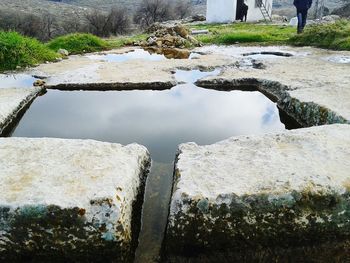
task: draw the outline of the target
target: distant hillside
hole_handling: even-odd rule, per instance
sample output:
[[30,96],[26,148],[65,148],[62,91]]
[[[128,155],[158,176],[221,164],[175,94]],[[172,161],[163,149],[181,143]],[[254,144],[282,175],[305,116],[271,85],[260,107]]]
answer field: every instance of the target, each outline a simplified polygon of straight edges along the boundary
[[[108,10],[112,7],[117,6],[126,8],[131,11],[133,11],[138,8],[142,0],[47,0],[45,1],[59,2],[73,5],[81,7],[97,8],[103,10]],[[207,0],[192,0],[192,3],[195,10],[206,10],[202,8],[205,7],[206,1]]]
[[[84,7],[95,8],[103,10],[108,10],[112,7],[117,6],[125,8],[131,11],[135,10],[139,5],[141,1],[142,0],[61,0],[62,3],[70,4],[75,6]],[[53,1],[51,0],[46,0],[49,1]]]
[[[117,6],[125,8],[129,11],[131,15],[140,4],[142,0],[0,0],[1,2],[0,9],[7,9],[15,11],[38,15],[42,15],[48,12],[60,20],[74,16],[80,17],[84,17],[84,14],[94,9],[105,11],[109,11],[112,7]],[[273,0],[274,12],[281,15],[294,16],[295,10],[293,6],[293,0]],[[193,13],[200,14],[205,14],[206,10],[206,0],[191,0],[193,5]],[[342,0],[326,0],[326,5],[331,11],[342,6]]]
[[[72,15],[76,15],[80,16],[87,12],[91,11],[93,9],[97,9],[103,11],[109,11],[113,7],[117,6],[120,7],[125,8],[132,13],[135,11],[140,4],[142,0],[0,0],[1,4],[0,9],[6,9],[13,10],[17,12],[23,12],[38,15],[44,14],[48,12],[56,17],[71,17]],[[194,13],[205,13],[205,0],[192,0]]]
[[44,0],[1,0],[0,8],[4,10],[10,10],[29,14],[40,15],[47,13],[53,14],[52,15],[57,18],[77,16],[83,16],[83,14],[90,11],[92,9],[85,7],[59,2]]

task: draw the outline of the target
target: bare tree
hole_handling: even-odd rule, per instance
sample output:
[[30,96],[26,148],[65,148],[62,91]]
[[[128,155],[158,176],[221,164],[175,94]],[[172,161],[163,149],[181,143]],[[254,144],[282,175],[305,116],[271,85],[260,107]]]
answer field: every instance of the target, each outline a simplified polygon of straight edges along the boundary
[[95,10],[85,15],[85,17],[89,24],[89,31],[93,34],[103,37],[109,36],[110,32],[109,28],[110,24],[110,17],[107,15],[97,10]]
[[175,11],[177,18],[183,19],[184,18],[190,15],[191,15],[192,9],[192,4],[190,0],[177,0],[175,4]]
[[88,32],[88,28],[86,19],[81,17],[77,14],[75,14],[75,15],[67,19],[61,23],[62,28],[64,32],[63,33],[63,34],[79,32]]
[[134,19],[135,22],[141,25],[141,27],[145,27],[149,26],[155,22],[160,22],[174,18],[173,17],[173,7],[170,1],[171,0],[143,0],[140,6],[137,10]]
[[49,40],[59,34],[56,34],[57,28],[58,27],[56,21],[56,20],[53,16],[53,15],[47,12],[42,15],[41,22],[41,30],[42,34],[41,39],[44,40]]
[[37,38],[41,40],[48,40],[52,38],[55,34],[57,27],[55,20],[51,14],[45,14],[41,17],[31,14],[20,13],[14,12],[4,11],[0,11],[0,28],[7,30],[13,30],[18,32],[24,35]]
[[109,18],[108,20],[110,24],[109,28],[110,32],[111,33],[116,35],[121,34],[127,33],[129,31],[130,27],[130,20],[126,9],[120,9],[116,7],[112,8],[109,14]]
[[108,14],[95,10],[92,12],[85,15],[85,17],[88,22],[89,26],[89,31],[94,34],[102,37],[106,37],[112,34],[122,34],[128,32],[130,25],[130,21],[128,17],[127,13],[125,9],[120,9],[114,6]]

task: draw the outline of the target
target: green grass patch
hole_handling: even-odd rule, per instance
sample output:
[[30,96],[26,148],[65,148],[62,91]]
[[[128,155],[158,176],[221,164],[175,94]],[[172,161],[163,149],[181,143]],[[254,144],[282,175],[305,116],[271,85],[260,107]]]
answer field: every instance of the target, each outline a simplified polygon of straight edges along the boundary
[[60,49],[66,49],[71,54],[78,54],[90,52],[95,52],[105,50],[108,48],[107,42],[103,40],[98,37],[91,34],[76,33],[74,34],[69,34],[64,36],[58,37],[50,41],[47,45],[50,49],[56,51],[56,52]]
[[340,20],[335,23],[331,24],[316,25],[308,26],[302,34],[296,35],[289,40],[288,43],[293,45],[300,46],[312,46],[330,49],[341,50],[350,50],[350,20]]
[[196,29],[208,29],[211,34],[205,35],[200,35],[196,37],[200,42],[207,44],[224,44],[249,43],[256,43],[268,45],[275,44],[285,44],[289,38],[295,34],[296,29],[289,26],[270,25],[262,24],[238,23],[234,23],[226,25],[218,24],[214,24],[200,25],[193,27]]
[[47,61],[52,61],[56,59],[58,55],[36,39],[25,37],[15,32],[10,32],[0,31],[0,71],[8,70],[12,70],[19,66],[21,67],[30,66]]
[[111,48],[119,48],[121,47],[133,45],[134,42],[142,41],[146,40],[148,35],[146,34],[139,34],[132,36],[128,36],[114,37],[106,39],[104,40],[108,43],[108,47]]

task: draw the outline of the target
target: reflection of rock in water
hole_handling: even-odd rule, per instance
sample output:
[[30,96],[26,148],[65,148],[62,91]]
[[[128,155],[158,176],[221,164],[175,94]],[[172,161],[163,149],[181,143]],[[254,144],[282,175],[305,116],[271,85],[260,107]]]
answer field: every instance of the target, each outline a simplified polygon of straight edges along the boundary
[[148,47],[144,49],[152,53],[161,54],[165,56],[166,58],[171,59],[187,59],[189,58],[191,53],[190,51],[185,49],[171,48],[162,48],[152,47]]
[[137,249],[135,262],[139,263],[159,261],[160,251],[166,225],[172,184],[172,179],[173,163],[161,163],[153,162],[150,175],[148,176],[142,215],[142,229],[139,238],[139,246]]

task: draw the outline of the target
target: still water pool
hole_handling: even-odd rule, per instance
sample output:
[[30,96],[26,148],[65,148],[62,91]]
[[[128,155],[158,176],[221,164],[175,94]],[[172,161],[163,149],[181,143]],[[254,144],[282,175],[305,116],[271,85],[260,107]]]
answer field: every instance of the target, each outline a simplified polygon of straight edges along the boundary
[[22,73],[24,74],[0,74],[0,89],[3,88],[24,88],[33,87],[33,83],[38,79],[32,76],[33,75],[26,74]]
[[173,165],[177,148],[180,143],[192,141],[201,144],[210,144],[230,137],[239,135],[258,134],[285,130],[285,126],[280,120],[279,112],[276,105],[259,92],[230,91],[226,92],[196,87],[193,83],[199,78],[210,74],[215,75],[217,71],[211,73],[178,71],[175,75],[178,81],[186,83],[167,90],[161,91],[143,90],[121,91],[66,91],[50,90],[43,96],[37,98],[25,114],[12,135],[18,137],[47,137],[93,139],[124,144],[135,142],[144,145],[149,149],[153,161],[151,173],[147,181],[145,199],[142,218],[142,230],[140,236],[140,243],[137,251],[136,262],[151,262],[158,257],[165,229],[171,190]]

